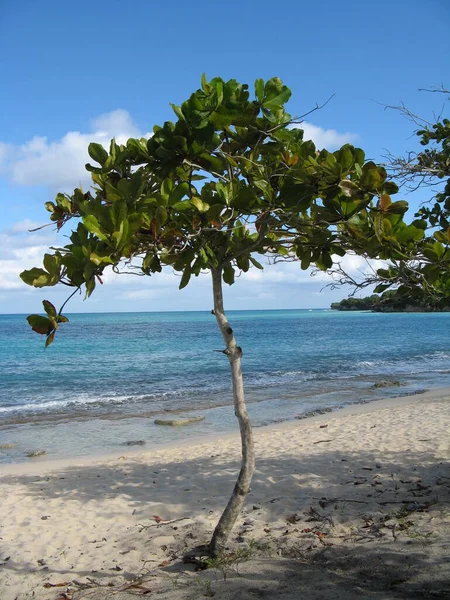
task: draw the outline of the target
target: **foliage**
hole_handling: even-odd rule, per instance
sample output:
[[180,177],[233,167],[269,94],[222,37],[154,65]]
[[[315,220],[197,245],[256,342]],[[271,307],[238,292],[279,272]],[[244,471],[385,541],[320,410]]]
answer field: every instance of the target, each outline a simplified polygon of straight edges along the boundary
[[[430,199],[422,205],[415,216],[417,220],[413,223],[425,230],[424,238],[418,239],[416,247],[408,252],[403,260],[393,262],[392,266],[386,270],[377,271],[382,282],[375,291],[382,291],[393,285],[399,285],[400,292],[414,295],[419,298],[425,294],[433,305],[446,302],[446,298],[450,297],[450,120],[441,115],[433,122],[428,122],[402,106],[396,108],[409,117],[417,126],[415,133],[419,138],[421,145],[424,149],[419,152],[410,152],[404,157],[390,157],[389,170],[396,178],[410,190],[415,190],[420,187],[430,189]],[[429,91],[440,92],[450,98],[449,91],[443,88]]]
[[[53,286],[59,283],[78,289],[84,286],[86,297],[90,296],[107,268],[120,272],[126,270],[151,276],[168,265],[181,275],[180,288],[186,287],[192,277],[208,269],[219,269],[226,284],[233,284],[237,271],[247,271],[252,267],[261,268],[260,256],[299,260],[302,270],[314,265],[324,270],[332,266],[334,255],[342,256],[350,250],[368,257],[404,259],[424,234],[423,219],[408,225],[402,220],[408,203],[390,198],[399,188],[387,179],[385,168],[366,161],[362,149],[347,145],[335,152],[317,151],[312,141],[304,141],[299,119],[293,119],[283,108],[292,93],[279,79],[256,80],[252,99],[247,85],[215,78],[208,82],[203,75],[201,87],[179,106],[171,105],[178,120],[154,127],[151,139],[131,139],[123,146],[112,140],[108,151],[98,144],[90,144],[89,153],[93,163],[85,166],[92,174],[93,188],[87,192],[77,187],[72,194],[59,194],[45,205],[58,230],[74,219],[79,222],[70,236],[70,243],[45,255],[43,268],[34,268],[21,273],[22,281],[36,287]],[[38,323],[35,316],[29,318],[34,330],[47,336],[47,345],[52,342],[59,323],[66,319],[54,311]]]
[[450,307],[450,303],[448,299],[443,299],[438,302],[433,302],[433,299],[424,295],[403,293],[398,290],[389,290],[380,295],[376,294],[360,298],[350,297],[331,304],[331,309],[341,311],[353,311],[370,310],[376,312],[420,312],[443,311],[448,311]]

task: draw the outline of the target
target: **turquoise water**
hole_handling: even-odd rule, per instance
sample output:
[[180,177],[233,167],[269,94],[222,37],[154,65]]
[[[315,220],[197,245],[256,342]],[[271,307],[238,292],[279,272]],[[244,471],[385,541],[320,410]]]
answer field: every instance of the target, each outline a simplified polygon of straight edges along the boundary
[[[0,444],[15,443],[15,449],[0,452],[0,462],[23,460],[26,452],[41,447],[51,456],[77,455],[116,450],[126,441],[142,439],[149,445],[234,429],[228,361],[224,355],[213,351],[224,346],[213,315],[207,312],[173,313],[148,313],[75,314],[59,333],[55,343],[44,353],[43,338],[30,331],[23,315],[0,315]],[[325,310],[293,310],[289,311],[230,311],[228,315],[243,353],[243,368],[249,412],[256,427],[278,420],[292,419],[317,408],[334,407],[430,388],[450,385],[450,314],[407,314],[343,313]],[[177,430],[157,427],[153,423],[154,417],[163,413],[205,415],[205,422]],[[376,389],[373,384],[384,379],[398,379],[400,386]]]

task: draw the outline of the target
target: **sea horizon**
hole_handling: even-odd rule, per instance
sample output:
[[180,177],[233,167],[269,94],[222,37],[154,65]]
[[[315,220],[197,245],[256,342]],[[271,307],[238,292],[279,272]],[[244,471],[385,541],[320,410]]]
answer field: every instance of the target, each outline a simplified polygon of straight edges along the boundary
[[[68,315],[72,314],[76,315],[93,314],[136,314],[159,313],[202,313],[207,312],[211,313],[212,309],[204,308],[206,309],[192,310],[154,310],[112,311],[68,311],[64,310],[64,314]],[[230,312],[275,312],[298,311],[325,310],[335,310],[330,307],[309,307],[307,308],[283,308],[239,309],[225,309],[226,314]],[[0,313],[0,316],[28,316],[30,312],[20,312],[18,313]],[[353,310],[348,312],[369,312],[366,310]],[[42,313],[35,313],[38,314],[44,314],[43,310]]]

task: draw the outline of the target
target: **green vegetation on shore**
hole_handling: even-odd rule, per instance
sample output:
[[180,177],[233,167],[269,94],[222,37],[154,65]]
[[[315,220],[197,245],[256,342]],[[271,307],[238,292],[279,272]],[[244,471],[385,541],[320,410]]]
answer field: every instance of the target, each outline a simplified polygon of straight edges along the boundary
[[400,293],[396,290],[389,290],[380,295],[376,294],[361,298],[350,297],[331,304],[331,309],[341,311],[355,311],[368,310],[376,312],[438,312],[450,310],[450,302],[445,302],[433,303],[429,298],[426,300],[418,296],[405,295]]

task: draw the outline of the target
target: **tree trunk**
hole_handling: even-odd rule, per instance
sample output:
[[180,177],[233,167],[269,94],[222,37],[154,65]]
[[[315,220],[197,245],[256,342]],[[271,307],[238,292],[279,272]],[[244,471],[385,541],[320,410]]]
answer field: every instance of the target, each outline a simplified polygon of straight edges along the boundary
[[252,429],[245,402],[241,365],[242,349],[237,345],[231,328],[224,314],[222,288],[222,269],[212,269],[214,308],[215,316],[226,345],[225,353],[228,357],[230,364],[233,388],[233,394],[235,414],[238,420],[240,429],[242,453],[242,459],[240,472],[229,501],[214,531],[209,548],[211,555],[216,556],[224,549],[233,527],[240,513],[246,497],[250,489],[250,484],[255,468],[255,459]]

